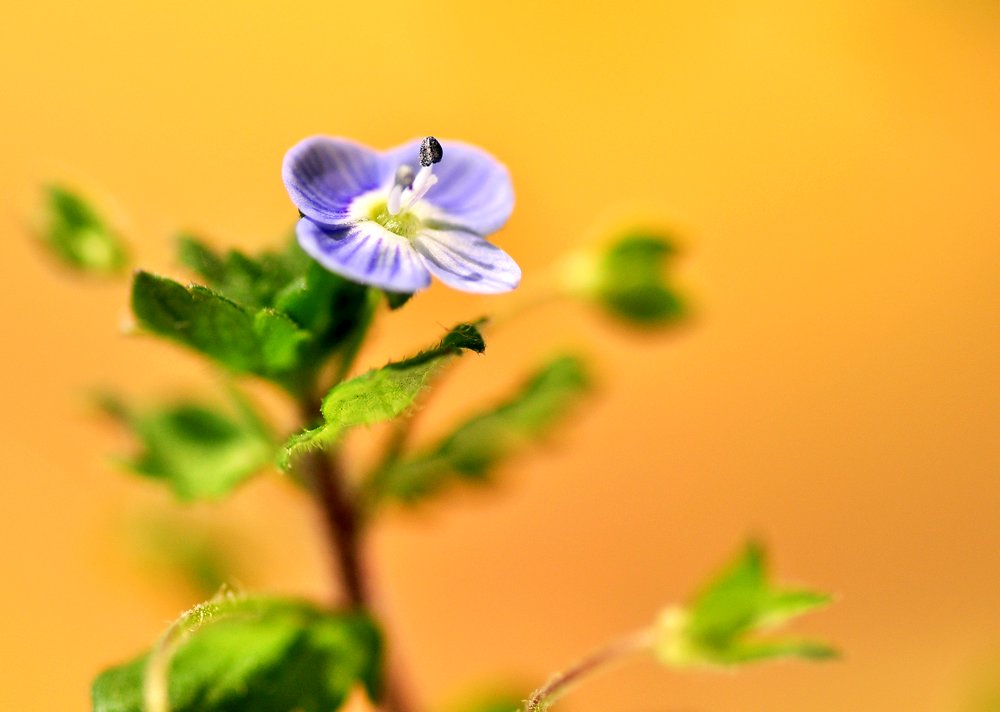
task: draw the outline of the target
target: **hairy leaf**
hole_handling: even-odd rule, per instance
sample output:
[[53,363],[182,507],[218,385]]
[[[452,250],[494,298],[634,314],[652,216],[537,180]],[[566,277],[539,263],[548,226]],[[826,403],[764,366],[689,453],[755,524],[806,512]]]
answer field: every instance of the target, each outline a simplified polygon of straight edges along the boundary
[[351,428],[387,421],[402,415],[411,406],[433,377],[445,364],[466,350],[482,353],[485,349],[485,344],[477,328],[470,324],[460,324],[447,333],[437,346],[405,360],[391,363],[336,385],[323,400],[321,409],[324,421],[319,427],[299,433],[288,441],[279,460],[280,465],[287,469],[297,454],[336,442]]
[[222,256],[193,235],[182,235],[179,241],[179,255],[181,262],[203,279],[214,291],[248,309],[273,308],[313,335],[313,346],[318,356],[331,352],[349,336],[363,317],[367,288],[327,271],[311,259],[292,240],[288,249],[281,253],[268,252],[252,257],[233,249]]
[[103,275],[119,274],[126,267],[128,260],[127,251],[121,238],[82,196],[62,186],[51,185],[45,188],[45,200],[37,231],[42,242],[57,259],[67,266],[82,272]]
[[201,605],[181,616],[149,654],[104,672],[95,680],[92,690],[93,711],[100,712],[270,712],[278,710],[299,710],[303,712],[330,712],[341,706],[354,686],[362,685],[374,700],[379,693],[382,649],[380,634],[372,622],[364,615],[327,612],[301,602],[267,598],[226,598]]
[[430,448],[394,462],[373,476],[376,497],[389,497],[412,502],[432,494],[456,479],[482,480],[497,466],[546,434],[560,421],[588,387],[589,381],[582,363],[578,358],[565,356],[545,364],[511,398],[497,406],[473,416],[458,426],[452,433]]
[[134,277],[132,293],[132,308],[141,325],[152,332],[185,345],[213,359],[234,372],[256,374],[282,383],[300,364],[300,353],[311,337],[287,316],[269,308],[252,311],[207,288],[199,286],[186,287],[172,280],[140,271]]

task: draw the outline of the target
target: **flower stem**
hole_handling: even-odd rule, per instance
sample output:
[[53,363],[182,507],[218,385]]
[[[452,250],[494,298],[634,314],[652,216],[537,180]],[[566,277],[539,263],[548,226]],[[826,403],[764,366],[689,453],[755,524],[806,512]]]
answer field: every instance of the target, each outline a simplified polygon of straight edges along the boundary
[[320,506],[327,538],[332,548],[334,574],[342,584],[345,600],[352,608],[365,608],[370,600],[360,549],[360,528],[356,509],[349,494],[340,460],[336,455],[320,451],[303,454],[298,465],[303,477],[313,492]]
[[[313,493],[321,512],[326,538],[331,549],[333,574],[341,586],[346,604],[355,609],[369,611],[374,608],[362,550],[363,523],[358,500],[347,479],[342,460],[336,452],[313,451],[302,454],[297,464],[299,475]],[[384,707],[385,712],[412,712],[413,707],[397,669],[390,669],[385,676]],[[314,425],[315,414],[319,412],[319,398],[306,398],[300,404],[303,422],[308,427]]]
[[554,675],[531,695],[525,703],[524,712],[544,712],[560,697],[581,681],[633,654],[647,650],[653,645],[654,633],[652,629],[643,629],[613,642],[583,658],[565,670]]

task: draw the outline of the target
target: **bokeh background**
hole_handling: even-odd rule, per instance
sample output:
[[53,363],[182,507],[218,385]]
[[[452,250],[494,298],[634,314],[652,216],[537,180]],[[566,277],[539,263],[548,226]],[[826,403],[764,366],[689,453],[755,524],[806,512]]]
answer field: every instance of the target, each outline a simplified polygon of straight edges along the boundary
[[[212,386],[199,360],[148,339],[123,337],[126,285],[75,279],[53,266],[30,239],[26,226],[45,179],[66,180],[104,201],[148,268],[176,274],[171,238],[179,227],[198,229],[221,246],[264,247],[281,238],[295,216],[278,176],[283,151],[309,133],[344,135],[380,147],[428,133],[480,143],[505,161],[513,173],[519,206],[499,240],[532,276],[615,221],[639,214],[677,228],[686,248],[676,276],[697,307],[695,320],[663,337],[635,337],[577,305],[554,305],[529,314],[492,338],[487,358],[465,360],[421,425],[431,433],[478,398],[500,396],[530,365],[560,347],[579,345],[593,358],[603,386],[545,452],[506,469],[495,491],[455,494],[417,513],[393,512],[371,543],[381,597],[420,699],[435,706],[497,678],[530,687],[592,646],[649,619],[662,604],[678,600],[753,532],[769,543],[778,575],[839,592],[838,605],[801,623],[798,630],[834,640],[846,653],[837,664],[776,664],[731,675],[667,673],[642,662],[600,678],[563,702],[566,710],[962,710],[1000,668],[1000,389],[997,273],[1000,239],[1000,6],[993,0],[538,3],[126,2],[34,2],[7,5],[0,28],[0,203],[3,312],[0,536],[3,566],[0,709],[85,710],[90,679],[101,668],[137,653],[198,595],[137,546],[136,526],[175,517],[236,547],[235,575],[243,585],[318,596],[332,595],[313,510],[300,493],[276,476],[255,480],[226,505],[175,510],[159,487],[118,472],[107,460],[124,443],[86,407],[92,386],[114,383],[127,395],[165,396]],[[383,322],[362,366],[410,349],[491,303],[436,287]]]

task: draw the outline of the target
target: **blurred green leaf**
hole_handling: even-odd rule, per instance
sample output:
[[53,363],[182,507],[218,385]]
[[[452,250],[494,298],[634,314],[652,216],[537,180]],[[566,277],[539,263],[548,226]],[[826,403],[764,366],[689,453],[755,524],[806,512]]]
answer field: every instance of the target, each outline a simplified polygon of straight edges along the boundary
[[689,626],[692,634],[699,640],[712,645],[721,645],[754,626],[761,612],[761,606],[768,593],[764,567],[764,555],[758,544],[750,542],[742,555],[738,557],[699,593],[690,605],[691,617]]
[[355,686],[362,685],[373,700],[378,696],[381,683],[382,642],[376,626],[364,615],[326,612],[305,603],[278,599],[231,597],[201,605],[182,615],[149,654],[101,673],[92,686],[93,712],[262,712],[290,711],[329,712],[340,707]]
[[678,319],[683,311],[682,303],[678,295],[666,286],[664,279],[665,262],[676,253],[674,246],[663,236],[645,234],[632,234],[615,243],[605,255],[602,266],[602,279],[597,292],[604,307],[613,313],[627,320],[644,325],[661,325]]
[[121,238],[82,196],[63,186],[49,185],[44,190],[44,203],[37,230],[41,241],[58,260],[65,265],[81,272],[103,275],[120,274],[128,264],[127,250]]
[[810,659],[823,659],[835,657],[835,651],[824,643],[784,639],[757,639],[756,634],[784,623],[802,614],[829,604],[832,598],[827,594],[798,589],[777,588],[767,581],[764,551],[757,543],[750,542],[739,556],[707,585],[686,607],[669,609],[661,615],[658,627],[657,655],[664,664],[678,666],[701,665],[732,665],[778,658],[795,657]]
[[175,281],[140,271],[134,277],[132,293],[132,308],[140,324],[151,332],[183,344],[213,359],[234,372],[255,374],[287,385],[295,369],[300,365],[300,356],[311,337],[287,316],[269,308],[251,311],[207,288],[199,286],[185,287]]
[[198,403],[184,402],[143,412],[137,412],[118,400],[109,396],[104,398],[102,405],[105,411],[127,426],[139,445],[139,453],[125,461],[128,467],[139,474],[166,482],[178,498],[185,501],[220,498],[272,462],[275,447],[270,435],[259,421],[244,411],[235,418]]
[[176,590],[183,600],[199,600],[213,595],[225,585],[234,581],[246,582],[248,576],[253,577],[252,568],[245,564],[253,558],[253,549],[238,531],[226,525],[211,512],[165,505],[160,508],[129,508],[117,536],[134,562],[158,588]]
[[372,476],[376,498],[387,497],[412,502],[432,494],[456,479],[484,480],[492,469],[548,433],[567,413],[589,386],[589,380],[582,362],[577,357],[563,356],[547,363],[525,382],[514,396],[497,406],[473,416],[457,427],[454,432],[430,448],[394,462]]
[[736,665],[780,659],[793,658],[808,660],[829,660],[837,657],[837,652],[831,647],[820,642],[804,640],[780,640],[778,641],[758,641],[735,644],[727,648],[718,651],[715,663],[726,665]]
[[245,307],[259,309],[273,306],[277,295],[294,280],[304,274],[310,263],[302,252],[290,249],[283,253],[265,252],[253,258],[234,249],[221,256],[205,243],[191,234],[182,234],[178,241],[178,256],[182,264],[201,277],[212,290]]
[[666,279],[667,262],[678,253],[670,237],[654,231],[634,231],[620,237],[599,251],[582,254],[570,262],[564,276],[571,292],[594,301],[610,314],[634,326],[647,328],[671,325],[686,315],[684,304],[678,293],[668,286]]
[[486,347],[478,328],[470,324],[460,324],[447,333],[438,345],[406,360],[392,363],[336,385],[323,400],[321,409],[324,421],[319,427],[299,433],[287,442],[279,459],[279,465],[285,469],[289,468],[294,457],[311,449],[321,448],[340,439],[347,430],[360,425],[369,425],[393,419],[403,414],[426,387],[433,376],[448,362],[466,350],[482,353]]

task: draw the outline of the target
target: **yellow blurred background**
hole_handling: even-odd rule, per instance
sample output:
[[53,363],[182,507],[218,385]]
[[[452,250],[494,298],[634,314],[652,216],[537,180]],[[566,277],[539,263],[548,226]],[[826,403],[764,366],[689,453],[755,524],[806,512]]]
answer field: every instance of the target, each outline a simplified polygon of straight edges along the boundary
[[[839,604],[802,622],[798,630],[834,641],[846,656],[833,664],[785,663],[730,675],[669,673],[643,663],[610,673],[576,692],[562,706],[578,712],[605,710],[961,710],[1000,653],[1000,347],[997,275],[1000,239],[1000,5],[993,0],[537,3],[35,2],[7,5],[0,28],[0,204],[4,335],[0,363],[2,437],[0,710],[85,710],[92,675],[146,647],[194,596],[135,563],[121,522],[171,508],[159,487],[117,471],[107,460],[123,443],[84,404],[91,386],[114,383],[133,397],[172,395],[212,383],[198,359],[151,340],[122,336],[127,286],[77,280],[52,268],[24,228],[45,179],[64,179],[109,203],[146,267],[177,275],[171,235],[180,227],[202,231],[223,247],[273,245],[296,217],[279,178],[280,157],[300,137],[327,132],[383,148],[428,132],[482,144],[511,167],[519,204],[498,240],[525,268],[525,283],[598,227],[640,211],[681,229],[686,247],[678,278],[696,303],[697,319],[665,338],[638,338],[573,304],[540,309],[493,336],[486,358],[466,358],[422,426],[428,434],[467,408],[469,392],[498,396],[532,364],[560,346],[581,345],[597,363],[602,389],[544,453],[507,467],[495,492],[457,493],[415,514],[394,511],[370,543],[377,581],[395,641],[421,700],[435,706],[497,677],[530,687],[593,646],[650,618],[662,604],[680,599],[752,532],[769,542],[778,576],[839,592]],[[274,476],[258,479],[225,505],[187,510],[239,539],[244,585],[322,597],[332,594],[313,509],[296,490]],[[489,310],[491,302],[436,287],[383,321],[362,367],[424,344],[447,324]]]

